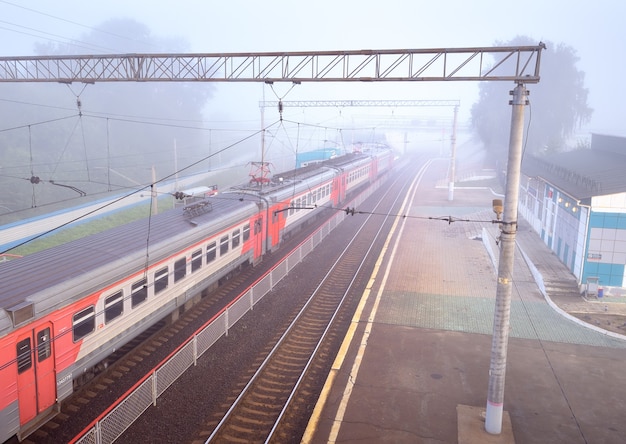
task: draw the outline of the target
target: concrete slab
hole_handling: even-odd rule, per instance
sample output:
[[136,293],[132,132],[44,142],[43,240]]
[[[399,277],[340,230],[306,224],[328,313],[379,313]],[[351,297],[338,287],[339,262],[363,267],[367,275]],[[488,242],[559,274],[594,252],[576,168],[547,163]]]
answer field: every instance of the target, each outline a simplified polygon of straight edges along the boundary
[[496,435],[490,434],[485,431],[485,409],[481,407],[462,405],[457,405],[458,444],[515,444],[511,421],[508,411],[503,412],[502,430],[500,434]]

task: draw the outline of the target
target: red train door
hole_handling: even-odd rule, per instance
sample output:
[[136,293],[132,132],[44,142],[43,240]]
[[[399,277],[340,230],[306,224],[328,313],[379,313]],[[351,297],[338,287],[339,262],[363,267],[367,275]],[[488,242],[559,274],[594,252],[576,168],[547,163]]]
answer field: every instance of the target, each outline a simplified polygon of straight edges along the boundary
[[339,176],[333,179],[332,189],[331,194],[332,192],[332,203],[335,207],[339,205],[345,200],[346,184],[346,179],[345,175],[342,171]]
[[23,334],[19,337],[16,345],[18,374],[17,379],[17,385],[20,416],[20,424],[24,424],[54,404],[56,400],[56,378],[54,364],[54,352],[52,338],[52,323],[46,323],[31,331]]
[[338,204],[340,204],[345,201],[346,193],[346,185],[347,181],[346,178],[346,174],[345,172],[341,172],[339,180],[339,200]]

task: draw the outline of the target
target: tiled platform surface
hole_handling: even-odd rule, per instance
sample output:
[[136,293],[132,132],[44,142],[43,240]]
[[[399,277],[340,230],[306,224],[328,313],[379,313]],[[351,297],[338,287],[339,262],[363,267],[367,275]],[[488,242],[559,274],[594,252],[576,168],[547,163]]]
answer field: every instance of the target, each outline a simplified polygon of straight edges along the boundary
[[[486,404],[497,271],[497,225],[492,224],[491,190],[456,187],[453,201],[448,201],[448,191],[434,186],[445,171],[445,162],[434,162],[424,176],[408,217],[404,220],[384,257],[384,262],[343,351],[336,362],[304,438],[303,442],[380,443],[623,443],[626,435],[626,338],[609,335],[595,325],[595,330],[569,318],[566,312],[595,311],[626,312],[626,304],[618,297],[587,303],[578,292],[575,278],[522,220],[517,237],[512,296],[504,407],[511,424],[499,435],[486,434],[480,415]],[[432,218],[447,216],[467,220],[450,223]]]

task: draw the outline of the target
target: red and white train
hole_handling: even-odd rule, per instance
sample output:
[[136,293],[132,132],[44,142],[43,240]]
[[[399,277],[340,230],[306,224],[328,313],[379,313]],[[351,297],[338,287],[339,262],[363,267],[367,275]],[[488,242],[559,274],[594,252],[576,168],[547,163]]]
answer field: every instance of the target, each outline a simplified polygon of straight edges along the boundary
[[258,263],[266,252],[276,250],[286,236],[325,208],[340,206],[351,192],[370,183],[392,167],[393,155],[389,148],[369,152],[350,154],[273,177],[269,183],[248,185],[231,189],[194,208],[176,208],[168,212],[0,264],[0,443],[15,435],[22,439],[59,412],[61,401],[73,393],[74,381],[84,377],[116,350],[159,320],[197,299],[203,289],[217,285],[220,279],[247,263]]

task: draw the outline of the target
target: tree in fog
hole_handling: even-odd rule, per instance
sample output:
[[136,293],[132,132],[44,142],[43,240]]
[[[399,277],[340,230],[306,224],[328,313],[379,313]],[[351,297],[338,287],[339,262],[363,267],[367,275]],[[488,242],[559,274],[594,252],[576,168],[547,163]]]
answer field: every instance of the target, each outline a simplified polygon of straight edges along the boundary
[[[555,45],[548,42],[541,58],[540,75],[540,83],[526,85],[529,92],[530,105],[526,107],[525,129],[524,133],[527,152],[538,154],[559,151],[564,148],[568,138],[581,126],[589,121],[593,111],[587,104],[588,90],[584,85],[585,74],[575,66],[579,59],[573,48],[564,44]],[[512,83],[494,82],[482,82],[479,86],[479,101],[472,106],[471,115],[473,129],[489,152],[498,160],[506,159],[509,144],[511,111],[509,91],[515,87]],[[496,46],[524,46],[537,44],[528,37],[518,37],[509,42],[497,43]]]
[[[34,206],[74,199],[78,194],[69,188],[50,185],[50,180],[75,187],[91,195],[108,190],[110,181],[119,188],[151,183],[151,166],[155,167],[158,179],[173,174],[176,166],[181,169],[207,156],[207,131],[192,129],[202,126],[203,110],[213,90],[213,84],[196,82],[96,82],[95,84],[21,83],[0,85],[0,118],[3,123],[0,133],[0,186],[13,191],[0,200],[2,206],[13,211]],[[104,53],[148,53],[187,52],[187,45],[181,40],[155,37],[146,26],[133,20],[115,19],[106,22],[69,43],[52,43],[37,45],[35,49],[38,55],[92,54]],[[33,184],[28,180],[33,175],[41,178],[41,184]],[[197,169],[208,169],[208,164],[198,164]],[[120,174],[108,175],[109,168]]]

